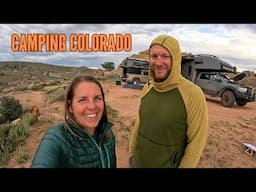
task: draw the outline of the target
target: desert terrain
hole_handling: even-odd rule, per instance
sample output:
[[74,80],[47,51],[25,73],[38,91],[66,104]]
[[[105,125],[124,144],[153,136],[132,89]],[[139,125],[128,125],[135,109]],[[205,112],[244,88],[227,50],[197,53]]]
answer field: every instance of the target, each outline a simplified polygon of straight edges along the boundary
[[[197,167],[200,168],[256,168],[256,154],[248,155],[245,151],[246,147],[241,144],[243,143],[249,143],[256,146],[256,102],[247,103],[245,107],[236,106],[229,108],[224,107],[220,104],[220,100],[217,98],[206,97],[209,115],[209,134],[207,144]],[[129,167],[128,162],[128,148],[130,135],[135,121],[136,114],[139,108],[141,90],[126,88],[121,85],[116,85],[114,80],[110,80],[106,81],[102,81],[107,105],[116,113],[111,120],[114,124],[113,130],[116,136],[117,166],[119,168],[125,168]],[[46,130],[54,124],[63,120],[64,108],[63,101],[61,101],[50,103],[47,95],[45,92],[46,89],[50,89],[53,87],[49,86],[44,88],[44,90],[37,91],[29,90],[9,92],[7,95],[12,95],[22,103],[22,105],[28,107],[32,105],[36,105],[39,106],[41,115],[39,121],[31,127],[31,131],[25,142],[24,146],[30,155],[26,162],[20,164],[16,162],[14,156],[10,159],[5,167],[10,168],[26,168],[30,167],[33,156],[40,141]]]

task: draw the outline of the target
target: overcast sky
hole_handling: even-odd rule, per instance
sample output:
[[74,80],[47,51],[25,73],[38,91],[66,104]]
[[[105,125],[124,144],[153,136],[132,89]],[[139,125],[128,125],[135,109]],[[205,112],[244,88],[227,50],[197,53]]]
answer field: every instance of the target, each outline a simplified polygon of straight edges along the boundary
[[[101,68],[101,64],[107,61],[114,62],[116,67],[120,64],[122,60],[131,55],[136,54],[147,49],[152,39],[158,35],[163,34],[171,35],[179,40],[182,52],[190,52],[194,54],[208,54],[215,55],[227,62],[237,67],[238,71],[247,70],[252,70],[256,72],[256,24],[0,24],[0,61],[24,61],[45,63],[57,65],[70,66],[79,66],[96,67]],[[100,51],[94,52],[89,51],[77,52],[70,52],[68,48],[66,52],[38,52],[14,52],[11,47],[11,38],[13,34],[40,34],[65,34],[67,38],[72,34],[107,34],[131,34],[132,46],[128,52],[124,51],[118,52],[104,52]],[[66,41],[69,42],[69,37]]]

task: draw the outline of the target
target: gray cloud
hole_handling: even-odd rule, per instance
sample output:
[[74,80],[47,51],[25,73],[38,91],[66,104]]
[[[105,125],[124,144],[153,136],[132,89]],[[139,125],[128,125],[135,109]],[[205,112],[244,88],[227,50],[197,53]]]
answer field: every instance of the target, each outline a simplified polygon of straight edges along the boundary
[[[111,61],[115,62],[116,66],[120,64],[122,60],[131,55],[136,54],[147,49],[152,39],[156,36],[162,34],[167,34],[175,36],[180,42],[182,51],[196,53],[205,53],[215,55],[227,60],[227,61],[241,69],[255,70],[256,58],[255,59],[256,51],[255,45],[256,43],[256,24],[0,24],[0,61],[11,61],[16,60],[23,61],[40,62],[59,65],[71,65],[78,66],[87,65],[90,67],[101,67],[101,64],[107,61]],[[12,52],[11,47],[11,35],[14,33],[26,33],[41,33],[45,34],[54,33],[65,33],[68,38],[71,33],[82,34],[104,33],[108,34],[112,33],[114,34],[119,33],[124,34],[129,32],[132,36],[132,50],[129,52],[88,52],[76,52],[72,53],[68,51],[63,53],[59,52],[26,53],[22,52],[16,53]]]

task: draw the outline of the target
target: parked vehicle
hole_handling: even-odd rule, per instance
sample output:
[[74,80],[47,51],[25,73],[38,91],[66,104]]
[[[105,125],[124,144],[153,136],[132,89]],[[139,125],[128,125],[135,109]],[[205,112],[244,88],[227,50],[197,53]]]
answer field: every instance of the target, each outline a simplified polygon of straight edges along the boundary
[[[213,97],[220,97],[222,105],[226,107],[232,107],[235,103],[240,106],[244,106],[248,102],[256,101],[256,97],[251,86],[243,86],[238,84],[238,81],[243,79],[246,76],[245,73],[240,73],[233,77],[234,78],[230,78],[224,73],[236,73],[236,67],[231,65],[219,58],[213,55],[205,54],[201,54],[193,55],[191,54],[182,56],[182,60],[181,71],[184,77],[198,85],[203,91],[206,94]],[[126,58],[123,67],[122,65],[123,71],[122,81],[131,84],[136,84],[147,83],[149,80],[148,72],[149,70],[149,61],[140,59]]]
[[123,66],[121,66],[123,69],[122,81],[127,83],[130,84],[144,84],[148,82],[149,60],[146,60],[134,58],[126,58]]
[[225,72],[235,73],[237,68],[231,65],[217,57],[212,55],[191,55],[187,56],[182,56],[182,75],[196,84],[202,89],[205,94],[215,97],[221,97],[221,102],[223,106],[228,107],[232,107],[235,103],[240,106],[244,106],[248,102],[255,101],[255,94],[251,86],[243,86],[238,84],[238,81],[243,79],[246,76],[245,73],[240,73],[235,76],[232,79],[225,75]]

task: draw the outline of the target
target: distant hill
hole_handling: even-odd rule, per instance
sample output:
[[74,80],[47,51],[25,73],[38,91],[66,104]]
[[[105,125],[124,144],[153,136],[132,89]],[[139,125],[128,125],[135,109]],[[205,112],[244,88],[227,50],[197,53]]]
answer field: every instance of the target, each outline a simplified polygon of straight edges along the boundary
[[89,68],[85,66],[79,67],[74,67],[60,66],[42,63],[24,62],[20,62],[17,61],[13,62],[0,62],[0,91],[4,89],[3,88],[7,87],[11,83],[15,85],[16,87],[20,87],[28,82],[35,83],[33,84],[40,83],[49,82],[49,80],[56,81],[68,80],[71,79],[77,75],[82,74],[95,74],[96,69],[89,69]]
[[[12,70],[15,72],[19,72],[17,71],[28,73],[32,72],[34,73],[38,72],[43,73],[48,73],[48,75],[51,73],[60,73],[65,71],[66,72],[68,71],[73,72],[78,71],[78,68],[76,67],[60,66],[43,63],[27,62],[17,61],[13,62],[0,62],[0,67],[1,71],[5,71]],[[89,70],[88,68],[83,66],[84,67],[80,67],[80,69],[85,69],[86,71]]]

